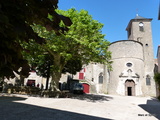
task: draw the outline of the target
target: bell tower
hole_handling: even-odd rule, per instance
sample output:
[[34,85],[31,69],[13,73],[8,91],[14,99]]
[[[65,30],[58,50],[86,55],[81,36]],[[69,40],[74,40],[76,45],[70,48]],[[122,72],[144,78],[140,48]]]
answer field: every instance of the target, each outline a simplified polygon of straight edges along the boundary
[[[137,14],[135,18],[130,20],[130,21],[126,29],[128,34],[128,40],[138,41],[138,42],[142,43],[143,47],[143,57],[144,65],[144,69],[141,70],[144,70],[143,83],[146,85],[144,90],[148,91],[149,92],[145,94],[150,94],[152,90],[152,95],[155,94],[153,89],[155,88],[155,83],[153,78],[154,74],[154,59],[153,46],[151,24],[152,19],[150,18],[146,18],[142,17]],[[147,80],[149,80],[148,85],[147,84]]]

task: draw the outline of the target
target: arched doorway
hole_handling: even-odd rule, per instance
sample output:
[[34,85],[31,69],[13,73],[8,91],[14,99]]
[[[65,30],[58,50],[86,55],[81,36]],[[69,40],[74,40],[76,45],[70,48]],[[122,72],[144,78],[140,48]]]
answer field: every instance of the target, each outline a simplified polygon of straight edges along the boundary
[[135,82],[132,80],[126,80],[125,85],[125,95],[130,96],[135,96]]

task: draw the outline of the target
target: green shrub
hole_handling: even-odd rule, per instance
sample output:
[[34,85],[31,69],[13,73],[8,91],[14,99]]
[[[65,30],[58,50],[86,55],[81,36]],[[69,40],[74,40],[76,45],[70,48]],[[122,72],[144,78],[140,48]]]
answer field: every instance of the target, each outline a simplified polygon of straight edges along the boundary
[[157,84],[160,86],[160,73],[156,73],[154,76],[154,78]]

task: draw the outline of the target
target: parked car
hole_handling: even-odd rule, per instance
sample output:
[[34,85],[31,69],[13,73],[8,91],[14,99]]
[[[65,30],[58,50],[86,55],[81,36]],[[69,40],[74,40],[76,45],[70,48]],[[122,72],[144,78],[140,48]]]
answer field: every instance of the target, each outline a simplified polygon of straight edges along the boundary
[[73,93],[78,93],[83,94],[84,87],[83,87],[82,83],[75,83],[73,87]]

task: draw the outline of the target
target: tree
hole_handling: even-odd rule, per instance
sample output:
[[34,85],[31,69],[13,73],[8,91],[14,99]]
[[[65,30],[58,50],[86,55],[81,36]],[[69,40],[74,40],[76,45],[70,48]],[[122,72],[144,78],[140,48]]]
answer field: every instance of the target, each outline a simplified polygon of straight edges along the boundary
[[[102,63],[109,65],[110,65],[110,61],[111,55],[109,51],[107,51],[109,45],[108,41],[104,39],[104,35],[101,32],[103,25],[97,21],[92,19],[92,16],[88,14],[88,12],[84,10],[78,11],[74,9],[70,9],[67,11],[57,10],[57,13],[61,14],[70,18],[71,19],[73,24],[69,27],[69,31],[65,32],[59,36],[58,36],[52,31],[48,32],[44,27],[37,25],[33,26],[34,30],[38,33],[40,37],[44,38],[46,40],[46,44],[41,45],[40,49],[41,53],[46,53],[46,51],[49,57],[48,61],[52,62],[51,67],[52,83],[52,88],[53,88],[58,85],[61,75],[62,71],[63,72],[77,73],[74,71],[79,71],[83,64],[87,64],[91,62],[95,62]],[[64,23],[61,22],[60,26],[64,28]],[[79,69],[76,69],[75,65],[79,65]],[[30,59],[31,62],[36,62],[36,60]],[[49,16],[49,17],[52,21],[53,16]],[[33,44],[33,47],[37,47],[37,45]],[[32,47],[29,44],[28,45],[28,47]],[[78,62],[77,63],[79,64],[72,64],[74,63]],[[33,52],[37,53],[39,52],[35,51]],[[45,56],[43,55],[37,55],[40,56]]]
[[160,73],[155,73],[154,78],[156,82],[158,85],[159,87],[160,85]]
[[[70,26],[72,23],[68,17],[65,17],[61,15],[57,14],[55,10],[57,7],[58,0],[1,0],[0,3],[0,25],[1,23],[0,32],[0,39],[1,37],[0,46],[0,76],[1,77],[5,76],[8,77],[14,76],[13,71],[19,73],[18,70],[21,66],[22,68],[21,75],[26,76],[28,75],[30,67],[29,66],[27,62],[23,57],[21,53],[22,49],[23,50],[19,43],[22,41],[26,41],[27,43],[30,39],[34,39],[39,44],[45,43],[45,40],[37,35],[33,30],[30,25],[37,24],[39,24],[43,26],[48,30],[54,30],[57,35],[59,35],[61,30],[61,33],[68,30],[67,26]],[[59,24],[62,20],[66,26],[60,28]],[[55,18],[51,20],[48,17],[48,14],[52,15]]]

